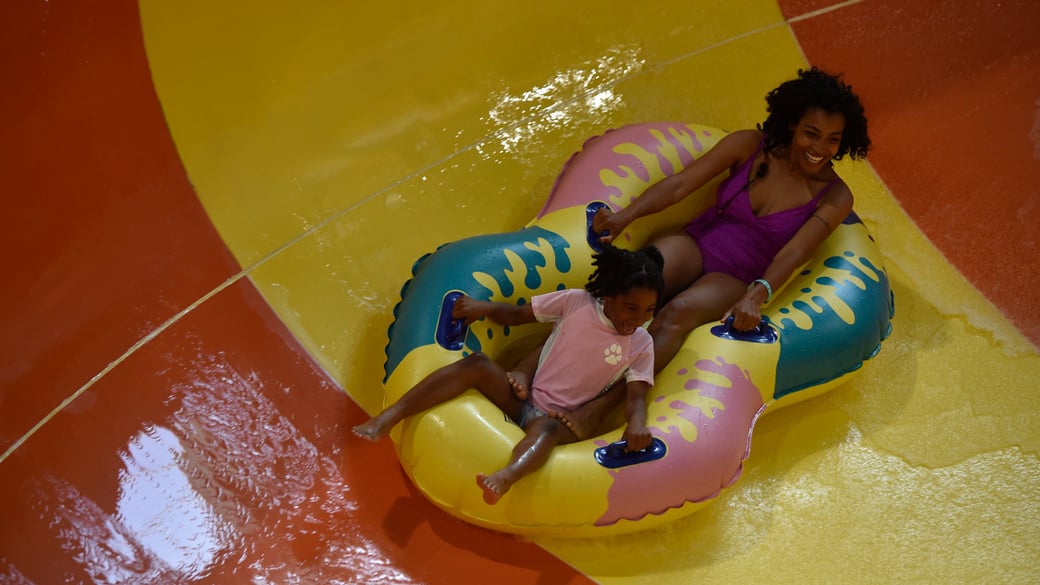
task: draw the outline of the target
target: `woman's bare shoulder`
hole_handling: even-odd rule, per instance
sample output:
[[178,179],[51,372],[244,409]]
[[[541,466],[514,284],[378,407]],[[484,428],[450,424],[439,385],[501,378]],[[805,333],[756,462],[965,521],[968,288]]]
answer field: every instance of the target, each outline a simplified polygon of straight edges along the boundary
[[764,133],[756,129],[740,129],[732,132],[728,134],[721,140],[719,144],[726,143],[735,148],[745,148],[756,149],[761,145],[764,138]]
[[756,152],[761,144],[764,135],[761,131],[753,129],[744,129],[735,131],[724,136],[713,149],[730,161],[731,165],[739,164]]
[[835,173],[829,181],[824,185],[825,193],[820,197],[820,205],[832,205],[841,209],[851,209],[854,198],[851,189],[843,179]]

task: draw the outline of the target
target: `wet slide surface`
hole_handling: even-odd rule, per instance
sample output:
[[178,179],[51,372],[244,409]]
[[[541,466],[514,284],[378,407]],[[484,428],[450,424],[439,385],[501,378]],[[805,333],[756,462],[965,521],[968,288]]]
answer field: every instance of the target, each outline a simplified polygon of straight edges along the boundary
[[[15,0],[0,7],[0,70],[9,88],[0,94],[0,163],[7,183],[3,232],[10,266],[3,294],[0,383],[0,583],[437,583],[1028,582],[1040,549],[1038,323],[1040,258],[1037,254],[1039,43],[1040,8],[1032,3],[763,2],[663,3],[642,16],[607,2],[599,14],[533,2],[505,21],[481,3],[457,2],[360,13],[333,2],[305,1],[293,15],[276,5],[142,2],[56,3]],[[896,332],[851,384],[815,400],[770,414],[761,421],[744,478],[704,511],[653,533],[592,541],[522,540],[465,525],[434,508],[410,487],[388,442],[374,445],[350,440],[347,430],[380,405],[381,358],[390,309],[414,259],[447,240],[519,227],[534,216],[561,165],[585,138],[626,122],[679,118],[734,129],[760,120],[764,92],[808,62],[845,73],[867,103],[875,146],[868,164],[839,166],[857,195],[857,208],[882,244],[897,297]]]

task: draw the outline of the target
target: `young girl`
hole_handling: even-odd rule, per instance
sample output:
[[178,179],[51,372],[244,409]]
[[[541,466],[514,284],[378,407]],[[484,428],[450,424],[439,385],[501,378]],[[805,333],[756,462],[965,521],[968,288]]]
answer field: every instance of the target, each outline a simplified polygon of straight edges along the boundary
[[487,504],[495,504],[517,481],[544,465],[555,445],[578,441],[578,437],[558,418],[578,408],[624,377],[627,386],[625,439],[631,451],[648,447],[652,438],[646,426],[647,407],[644,399],[653,381],[653,343],[644,326],[653,316],[663,293],[663,258],[656,248],[650,247],[634,252],[607,246],[593,258],[595,269],[584,290],[570,289],[534,296],[529,304],[515,305],[460,297],[453,308],[453,317],[469,323],[487,316],[498,324],[511,326],[535,322],[554,322],[553,330],[544,346],[529,391],[516,392],[507,371],[480,352],[432,372],[396,402],[352,431],[358,436],[373,441],[383,438],[397,422],[455,397],[470,388],[476,388],[526,431],[524,438],[516,445],[506,466],[488,475],[480,474],[475,477]]

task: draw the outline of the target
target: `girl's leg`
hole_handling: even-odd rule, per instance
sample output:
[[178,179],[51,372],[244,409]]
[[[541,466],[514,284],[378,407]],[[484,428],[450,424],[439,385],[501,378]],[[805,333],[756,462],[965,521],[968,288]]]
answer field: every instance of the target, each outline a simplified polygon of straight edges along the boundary
[[719,320],[724,313],[746,293],[747,285],[739,279],[726,274],[714,272],[706,274],[697,279],[690,287],[673,297],[661,310],[649,327],[649,331],[654,340],[655,371],[659,371],[672,360],[689,332],[700,325]]
[[480,474],[476,476],[477,485],[483,490],[483,499],[492,506],[519,480],[544,465],[556,445],[577,441],[577,437],[557,420],[547,417],[540,417],[529,422],[525,436],[513,449],[509,463],[501,469],[489,475]]
[[505,370],[482,353],[476,353],[432,372],[393,404],[368,421],[353,428],[354,434],[372,441],[378,440],[386,435],[394,425],[406,418],[454,398],[469,388],[476,388],[493,402],[508,416],[515,419],[520,415],[522,402],[514,396]]

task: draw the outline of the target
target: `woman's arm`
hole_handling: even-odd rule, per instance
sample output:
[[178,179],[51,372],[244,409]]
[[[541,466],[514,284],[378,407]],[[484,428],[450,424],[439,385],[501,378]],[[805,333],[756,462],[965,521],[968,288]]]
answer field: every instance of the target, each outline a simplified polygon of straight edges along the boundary
[[517,305],[505,303],[479,300],[463,295],[457,299],[452,309],[452,318],[461,319],[468,325],[481,318],[488,317],[497,324],[510,326],[536,322],[531,304]]
[[593,229],[598,232],[610,232],[601,239],[606,243],[610,242],[636,219],[659,212],[679,202],[723,172],[738,165],[754,153],[761,142],[761,132],[754,130],[741,130],[725,136],[710,150],[678,173],[663,179],[649,188],[626,207],[614,213],[605,208],[596,214],[593,221]]
[[[853,195],[847,186],[842,182],[829,191],[822,199],[814,213],[779,252],[762,276],[775,290],[786,282],[793,273],[812,257],[818,247],[848,215],[851,211],[853,203]],[[748,291],[723,317],[724,322],[731,314],[734,318],[733,327],[739,330],[750,330],[757,326],[761,319],[761,306],[766,302],[769,293],[762,284],[753,284]]]

